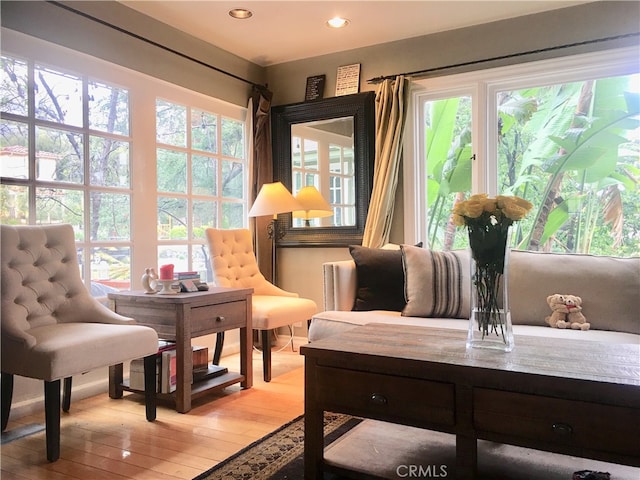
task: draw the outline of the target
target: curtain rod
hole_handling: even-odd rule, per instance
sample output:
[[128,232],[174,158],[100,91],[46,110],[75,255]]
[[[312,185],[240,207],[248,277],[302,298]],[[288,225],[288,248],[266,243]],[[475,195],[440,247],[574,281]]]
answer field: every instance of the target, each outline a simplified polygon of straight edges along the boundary
[[122,33],[171,53],[220,73],[258,88],[266,88],[265,85],[258,84],[229,72],[185,54],[166,46],[117,26],[108,22],[53,0],[47,0],[47,2],[93,21],[101,24]]
[[562,49],[585,45],[624,38],[640,36],[639,32],[624,34],[579,42],[517,53],[494,57],[466,62],[404,73],[384,76],[380,76],[367,80],[367,83],[379,83],[385,80],[396,78],[398,76],[407,76],[409,77],[427,75],[426,74],[454,68],[480,64],[498,60],[508,59],[528,55],[542,53]]

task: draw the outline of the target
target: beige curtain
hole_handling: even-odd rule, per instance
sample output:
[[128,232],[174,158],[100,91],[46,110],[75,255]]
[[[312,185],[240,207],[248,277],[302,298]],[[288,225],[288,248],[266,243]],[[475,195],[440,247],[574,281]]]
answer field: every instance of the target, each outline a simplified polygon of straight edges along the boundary
[[394,208],[395,194],[398,180],[399,168],[402,151],[402,141],[406,116],[407,101],[409,92],[409,80],[403,76],[399,76],[392,80],[386,80],[378,86],[376,93],[376,131],[374,177],[372,193],[367,216],[363,238],[362,245],[367,247],[378,248],[388,242],[391,228]]

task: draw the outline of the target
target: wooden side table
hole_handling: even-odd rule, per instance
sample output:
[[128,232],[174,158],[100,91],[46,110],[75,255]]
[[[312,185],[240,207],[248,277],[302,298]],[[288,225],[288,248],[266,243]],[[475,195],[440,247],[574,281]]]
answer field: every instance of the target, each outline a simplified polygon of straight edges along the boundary
[[[210,288],[211,290],[171,295],[147,294],[142,291],[132,291],[112,293],[108,295],[113,310],[119,314],[133,318],[140,324],[154,328],[158,334],[159,338],[176,342],[177,377],[176,391],[170,394],[158,394],[158,398],[174,399],[177,412],[186,413],[191,409],[192,399],[239,382],[246,389],[252,388],[252,318],[251,314],[253,289]],[[191,342],[192,338],[210,334],[224,332],[236,328],[240,329],[240,373],[230,372],[192,384],[193,375]],[[121,398],[124,390],[131,390],[123,378],[123,364],[109,367],[109,394],[111,398]]]

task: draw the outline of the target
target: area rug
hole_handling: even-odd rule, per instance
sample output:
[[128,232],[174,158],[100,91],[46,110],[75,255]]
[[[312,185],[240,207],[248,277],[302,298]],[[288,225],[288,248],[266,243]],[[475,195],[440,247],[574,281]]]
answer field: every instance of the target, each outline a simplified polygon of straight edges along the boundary
[[[347,468],[353,472],[348,477],[358,479],[397,479],[416,478],[431,479],[456,478],[455,463],[455,439],[454,435],[325,412],[325,462],[336,467]],[[611,480],[640,480],[640,468],[611,464],[583,458],[561,455],[478,440],[478,480],[571,480],[575,471],[609,472]],[[195,478],[194,480],[302,480],[304,476],[304,420],[302,415]],[[325,473],[324,480],[344,480],[341,476]]]
[[[257,441],[198,476],[192,480],[229,480],[248,479],[255,480],[282,479],[301,480],[303,476],[304,464],[303,458],[304,448],[304,416],[300,416]],[[330,444],[359,423],[361,419],[346,415],[325,412],[324,420],[325,446]],[[326,476],[326,480],[340,480],[334,476]]]

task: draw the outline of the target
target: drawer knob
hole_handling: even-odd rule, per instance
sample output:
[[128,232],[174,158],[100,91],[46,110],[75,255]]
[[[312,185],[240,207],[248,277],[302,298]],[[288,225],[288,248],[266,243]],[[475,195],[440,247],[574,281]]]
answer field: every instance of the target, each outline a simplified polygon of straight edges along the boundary
[[215,320],[217,321],[215,322],[223,322],[225,321],[225,317],[223,316],[217,316]]
[[373,393],[370,398],[373,403],[379,405],[386,405],[387,403],[387,398],[383,395],[377,393]]
[[552,426],[553,431],[558,434],[563,436],[567,436],[572,434],[573,433],[573,429],[572,428],[569,424],[563,423],[554,423]]

